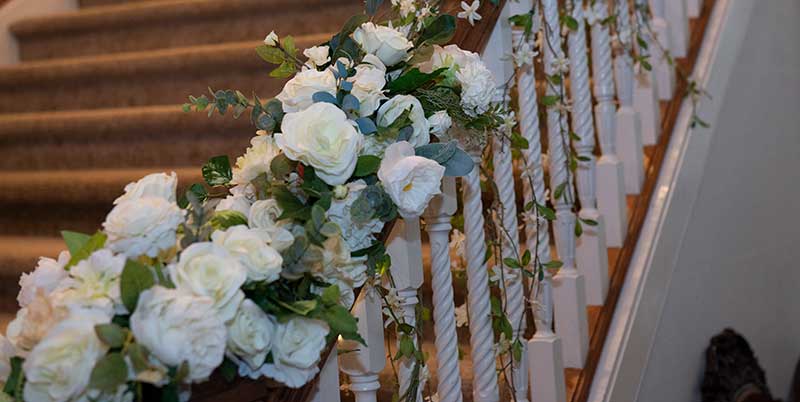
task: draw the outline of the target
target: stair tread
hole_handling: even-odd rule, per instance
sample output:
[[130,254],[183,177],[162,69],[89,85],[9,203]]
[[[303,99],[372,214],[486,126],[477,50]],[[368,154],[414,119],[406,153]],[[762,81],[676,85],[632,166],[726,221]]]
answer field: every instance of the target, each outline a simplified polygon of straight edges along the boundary
[[45,257],[56,258],[61,251],[65,249],[65,245],[62,239],[57,237],[17,236],[0,236],[0,278],[12,278],[16,279],[21,273],[30,271],[34,269],[39,257]]
[[[223,2],[216,0],[161,0],[156,2],[150,1],[130,2],[86,8],[43,16],[26,18],[11,24],[10,29],[16,36],[38,35],[102,29],[118,29],[129,26],[161,24],[170,20],[185,20],[191,18],[217,18],[226,13],[242,14],[268,9],[285,10],[289,11],[308,7],[309,0],[301,2],[294,0],[230,0]],[[314,0],[327,5],[354,3],[347,0]]]
[[26,171],[8,171],[0,172],[0,204],[31,204],[53,203],[110,204],[115,198],[123,193],[123,189],[126,184],[153,172],[176,172],[182,185],[203,180],[200,169],[195,167],[174,167],[169,168],[102,169]]
[[[60,82],[81,78],[124,77],[139,73],[156,73],[168,70],[184,69],[188,68],[197,71],[218,69],[223,66],[230,68],[232,63],[264,68],[265,63],[256,56],[254,49],[260,42],[247,41],[219,44],[211,44],[162,49],[76,57],[24,62],[18,64],[0,67],[0,87],[23,87],[27,85],[41,85],[47,82]],[[330,38],[330,33],[299,36],[296,40],[299,48],[321,42]]]

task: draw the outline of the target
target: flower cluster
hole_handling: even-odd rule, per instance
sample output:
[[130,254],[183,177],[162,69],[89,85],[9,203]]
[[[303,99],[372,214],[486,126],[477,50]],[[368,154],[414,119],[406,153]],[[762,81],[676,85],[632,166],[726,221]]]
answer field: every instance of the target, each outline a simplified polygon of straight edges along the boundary
[[206,184],[193,184],[180,196],[176,174],[154,173],[128,185],[95,235],[63,232],[67,248],[57,260],[42,258],[34,271],[20,278],[19,312],[0,341],[0,375],[7,396],[28,401],[129,401],[142,398],[142,389],[161,392],[166,400],[175,400],[193,383],[205,382],[215,371],[226,377],[268,378],[290,387],[302,387],[317,374],[321,352],[338,337],[363,343],[350,310],[358,289],[387,271],[382,234],[394,219],[419,217],[439,190],[442,177],[468,174],[474,163],[451,131],[458,130],[478,138],[502,124],[501,110],[490,103],[496,83],[477,55],[446,44],[454,34],[455,19],[427,6],[420,8],[405,0],[396,5],[408,15],[404,29],[372,22],[364,15],[351,18],[340,32],[325,43],[305,50],[301,61],[292,38],[271,33],[256,51],[263,59],[278,66],[270,75],[290,78],[274,100],[247,99],[238,91],[217,91],[191,100],[186,109],[232,110],[237,117],[247,110],[258,131],[246,151],[231,164],[226,156],[213,157],[201,168]]

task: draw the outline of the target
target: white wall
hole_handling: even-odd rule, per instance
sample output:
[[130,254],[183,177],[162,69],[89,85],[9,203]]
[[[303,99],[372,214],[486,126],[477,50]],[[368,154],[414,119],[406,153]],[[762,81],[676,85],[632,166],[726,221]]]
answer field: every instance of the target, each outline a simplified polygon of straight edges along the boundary
[[800,22],[800,0],[734,0],[756,4],[724,94],[711,94],[722,109],[709,132],[700,129],[691,135],[711,135],[712,139],[700,185],[692,208],[686,210],[691,215],[683,239],[675,250],[676,266],[667,289],[666,297],[636,399],[642,402],[700,401],[700,387],[704,366],[704,351],[710,337],[730,325],[748,339],[766,371],[769,385],[776,397],[786,398],[794,367],[800,357]]

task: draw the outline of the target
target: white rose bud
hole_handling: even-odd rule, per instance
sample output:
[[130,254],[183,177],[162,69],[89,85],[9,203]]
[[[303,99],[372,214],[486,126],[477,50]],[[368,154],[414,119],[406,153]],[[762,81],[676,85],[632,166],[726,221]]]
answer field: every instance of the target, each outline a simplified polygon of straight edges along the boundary
[[104,320],[82,311],[57,324],[47,335],[30,353],[23,364],[26,381],[23,391],[24,400],[29,401],[49,402],[66,401],[77,397],[86,390],[93,369],[98,360],[106,354],[108,347],[96,336],[94,326]]
[[345,183],[351,176],[356,166],[357,158],[363,142],[363,136],[356,130],[343,111],[330,103],[321,102],[313,105],[301,112],[285,114],[281,127],[281,132],[274,135],[277,144],[289,159],[299,161],[316,169],[316,174],[324,181],[330,185],[337,185]]
[[447,132],[452,125],[452,120],[446,111],[442,110],[435,113],[428,119],[430,126],[430,133],[439,137],[440,137],[447,133]]
[[328,325],[323,321],[299,317],[295,317],[284,323],[279,323],[276,329],[271,350],[273,358],[273,363],[267,363],[262,367],[261,372],[268,377],[276,380],[293,388],[297,388],[305,384],[316,375],[321,352],[325,346],[325,338],[329,331]]
[[190,245],[181,253],[178,263],[169,267],[171,278],[177,288],[199,296],[205,296],[212,299],[214,308],[218,311],[220,318],[225,322],[233,318],[244,295],[240,288],[247,279],[247,270],[241,264],[238,259],[232,255],[222,246],[208,242],[201,242]]
[[277,35],[274,31],[272,31],[265,37],[264,42],[264,44],[271,47],[277,46],[279,37]]
[[421,215],[433,197],[441,193],[440,186],[441,180],[444,174],[445,168],[435,161],[415,155],[414,147],[407,142],[402,141],[390,145],[386,150],[384,158],[378,171],[378,177],[387,192],[397,206],[400,215],[404,218],[413,218]]
[[407,39],[402,32],[386,26],[376,25],[371,22],[366,22],[356,29],[352,35],[354,41],[360,45],[363,50],[367,53],[376,55],[386,66],[392,66],[408,58],[408,51],[413,47],[413,43]]
[[165,173],[157,173],[148,175],[136,182],[130,183],[124,187],[125,194],[117,198],[114,202],[115,205],[128,200],[134,200],[146,197],[159,197],[171,202],[176,202],[177,177],[174,171],[168,175]]
[[397,95],[383,104],[378,111],[377,118],[378,125],[382,127],[388,127],[406,111],[410,109],[409,117],[412,124],[413,131],[408,141],[415,147],[428,144],[430,140],[429,134],[430,128],[429,123],[425,116],[423,107],[416,97],[409,95]]
[[264,281],[271,283],[279,278],[283,261],[281,255],[273,248],[267,244],[264,237],[259,230],[249,228],[245,225],[238,225],[229,228],[224,231],[215,231],[211,237],[212,241],[228,250],[233,256],[238,257],[240,262],[247,270],[247,278],[252,281]]
[[142,344],[161,362],[167,365],[176,367],[187,361],[189,368],[188,381],[193,382],[202,382],[222,363],[226,344],[226,327],[217,313],[213,300],[207,297],[193,295],[177,289],[168,289],[157,285],[141,293],[137,307],[130,319],[130,327],[138,343]]
[[338,185],[334,187],[333,191],[333,195],[335,199],[341,200],[347,197],[348,191],[348,187],[345,185]]
[[359,115],[363,117],[372,115],[379,106],[380,101],[387,98],[383,93],[383,89],[386,84],[386,68],[379,58],[371,54],[367,54],[364,58],[362,63],[355,67],[356,72],[353,76],[347,79],[354,84],[351,92],[360,102]]
[[240,359],[252,370],[256,370],[262,366],[272,344],[276,323],[275,318],[267,314],[251,300],[245,299],[241,304],[235,318],[227,325],[228,335],[227,346],[230,353]]
[[108,237],[106,246],[115,252],[124,254],[129,257],[134,258],[144,255],[155,258],[162,251],[174,247],[176,243],[176,230],[178,226],[184,219],[184,212],[175,203],[159,197],[145,197],[137,200],[121,202],[113,208],[102,225],[104,230]]
[[69,251],[62,251],[59,255],[58,260],[45,257],[40,257],[37,266],[33,272],[29,273],[23,273],[19,279],[20,290],[17,297],[20,307],[25,307],[32,302],[38,291],[41,290],[45,296],[50,294],[63,279],[67,277],[67,272],[64,268],[71,258]]
[[337,89],[336,79],[331,70],[318,71],[314,69],[306,69],[298,73],[291,79],[287,82],[281,92],[275,97],[282,102],[284,112],[288,113],[299,112],[309,107],[314,103],[312,98],[315,93],[320,92],[326,92],[335,96]]
[[308,59],[308,63],[313,67],[322,66],[330,61],[330,47],[326,45],[324,46],[314,46],[306,49],[302,52]]

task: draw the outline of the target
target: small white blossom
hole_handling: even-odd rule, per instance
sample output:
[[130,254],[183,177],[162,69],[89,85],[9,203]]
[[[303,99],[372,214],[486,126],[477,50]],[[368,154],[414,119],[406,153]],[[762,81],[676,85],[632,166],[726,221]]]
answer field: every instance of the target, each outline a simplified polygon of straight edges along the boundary
[[561,57],[557,58],[553,61],[551,65],[553,69],[555,74],[561,73],[565,74],[569,72],[569,60],[565,57]]
[[474,26],[475,21],[478,21],[482,19],[482,16],[476,13],[480,6],[480,0],[474,0],[470,5],[465,1],[461,1],[461,7],[463,11],[459,12],[457,15],[458,18],[467,19],[470,24]]
[[467,304],[465,303],[455,308],[456,326],[461,327],[468,325],[469,321],[468,313],[467,308]]
[[457,229],[453,229],[449,245],[451,249],[456,253],[456,255],[460,257],[465,255],[465,247],[466,237],[461,231]]
[[538,56],[539,53],[531,47],[529,43],[523,42],[520,46],[512,55],[514,62],[517,67],[521,67],[527,65],[532,65],[534,58]]
[[494,346],[495,356],[498,357],[510,351],[511,347],[511,342],[506,338],[505,333],[501,333],[497,343]]
[[263,42],[264,42],[265,45],[272,47],[277,46],[278,41],[278,37],[276,33],[272,30],[265,38]]

